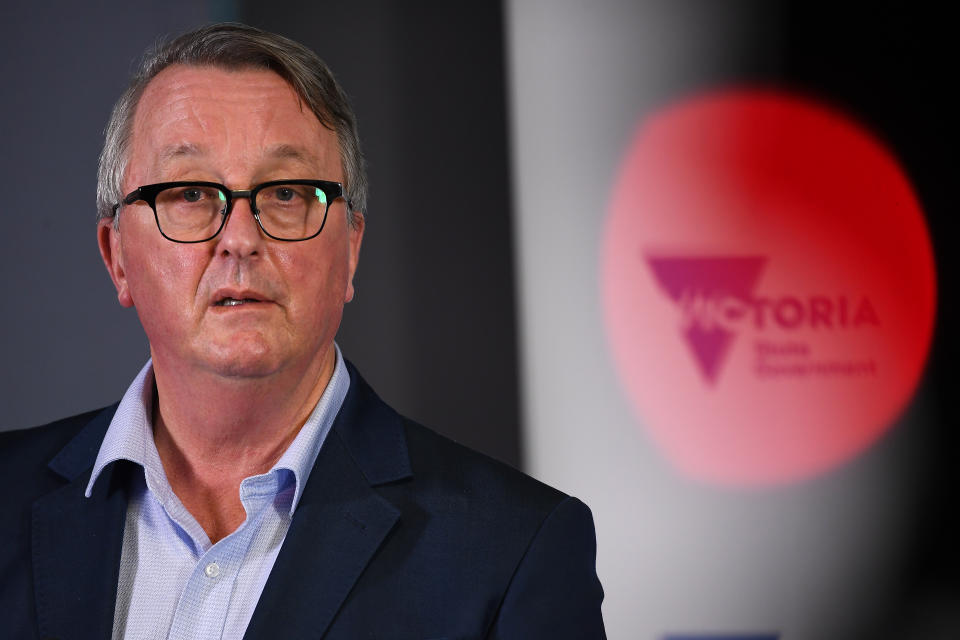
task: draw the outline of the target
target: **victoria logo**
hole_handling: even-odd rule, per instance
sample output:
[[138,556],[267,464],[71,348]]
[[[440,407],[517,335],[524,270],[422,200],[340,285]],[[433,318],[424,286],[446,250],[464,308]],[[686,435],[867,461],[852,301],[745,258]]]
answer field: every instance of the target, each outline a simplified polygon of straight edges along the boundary
[[612,189],[600,250],[599,283],[610,362],[636,420],[675,466],[689,475],[717,483],[739,485],[772,484],[806,478],[836,467],[864,450],[892,426],[913,395],[924,369],[932,332],[937,292],[931,245],[920,203],[893,153],[860,124],[829,106],[785,92],[737,90],[695,96],[642,118],[626,150]]
[[809,355],[814,351],[810,343],[796,338],[785,342],[783,338],[804,328],[826,331],[879,327],[880,321],[876,311],[868,296],[826,295],[764,297],[754,293],[768,258],[759,256],[647,256],[646,260],[659,285],[679,310],[681,331],[706,382],[712,385],[716,384],[723,361],[737,334],[750,329],[758,339],[754,349],[758,364],[753,368],[756,375],[763,376],[775,371],[769,361],[774,355],[792,355],[794,362],[791,369],[780,368],[782,373],[823,374],[830,372],[836,375],[876,372],[875,361],[845,362],[834,360],[832,366],[816,365],[802,366],[795,364],[799,356]]

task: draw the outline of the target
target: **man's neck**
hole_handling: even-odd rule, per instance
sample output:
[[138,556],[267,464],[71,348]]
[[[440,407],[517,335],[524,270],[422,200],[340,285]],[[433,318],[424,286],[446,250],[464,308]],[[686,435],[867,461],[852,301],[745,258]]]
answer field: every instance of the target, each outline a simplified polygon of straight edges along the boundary
[[217,376],[208,372],[187,372],[171,370],[154,360],[157,394],[154,405],[154,438],[164,470],[173,491],[205,530],[213,543],[232,532],[244,521],[246,514],[239,497],[239,485],[244,478],[267,472],[289,447],[319,401],[334,371],[336,353],[332,344],[324,358],[300,370],[285,371],[277,375],[250,379]]

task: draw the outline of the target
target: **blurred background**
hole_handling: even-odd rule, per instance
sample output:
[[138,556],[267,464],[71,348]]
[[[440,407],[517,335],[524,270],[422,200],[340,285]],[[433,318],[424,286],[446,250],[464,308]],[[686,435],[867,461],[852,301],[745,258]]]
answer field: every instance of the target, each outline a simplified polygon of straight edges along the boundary
[[[0,345],[0,430],[28,427],[117,401],[149,354],[134,311],[119,308],[95,244],[95,173],[104,124],[139,57],[160,38],[215,20],[238,20],[301,40],[328,62],[353,100],[369,165],[371,197],[355,301],[348,305],[337,342],[376,390],[399,411],[584,500],[594,510],[608,636],[643,640],[960,638],[958,523],[953,503],[958,435],[949,371],[957,355],[956,252],[950,250],[958,137],[953,27],[945,15],[907,3],[506,0],[503,4],[372,1],[47,2],[41,7],[16,0],[1,6],[3,233],[0,269],[6,274]],[[760,353],[772,354],[778,375],[761,375]],[[768,326],[755,321],[760,299],[770,301]]]

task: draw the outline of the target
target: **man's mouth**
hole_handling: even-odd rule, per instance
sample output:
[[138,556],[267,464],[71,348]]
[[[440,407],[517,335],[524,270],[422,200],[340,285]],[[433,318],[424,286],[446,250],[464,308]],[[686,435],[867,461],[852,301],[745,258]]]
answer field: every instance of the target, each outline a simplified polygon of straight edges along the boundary
[[251,298],[237,299],[228,297],[220,300],[215,303],[215,306],[236,306],[251,303],[257,303],[261,301]]

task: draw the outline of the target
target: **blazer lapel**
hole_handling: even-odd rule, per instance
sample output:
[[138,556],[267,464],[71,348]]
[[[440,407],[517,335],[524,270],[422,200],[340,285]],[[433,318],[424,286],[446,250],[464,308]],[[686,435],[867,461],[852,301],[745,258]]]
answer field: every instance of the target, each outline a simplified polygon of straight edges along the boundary
[[352,366],[348,364],[351,380],[350,390],[318,457],[295,513],[288,533],[244,637],[250,640],[276,638],[278,620],[282,620],[282,634],[290,638],[320,637],[325,633],[359,577],[398,521],[400,512],[373,489],[377,485],[411,476],[401,418],[374,394]]
[[100,443],[113,415],[113,410],[105,410],[92,420],[50,464],[49,468],[68,483],[34,502],[32,518],[32,556],[39,627],[41,638],[110,638],[111,634],[127,501],[124,467],[114,464],[105,469],[97,481],[90,499],[85,498],[84,493]]

